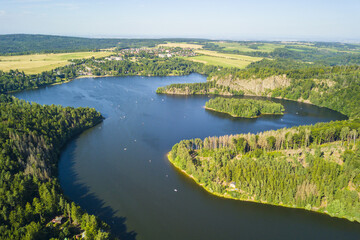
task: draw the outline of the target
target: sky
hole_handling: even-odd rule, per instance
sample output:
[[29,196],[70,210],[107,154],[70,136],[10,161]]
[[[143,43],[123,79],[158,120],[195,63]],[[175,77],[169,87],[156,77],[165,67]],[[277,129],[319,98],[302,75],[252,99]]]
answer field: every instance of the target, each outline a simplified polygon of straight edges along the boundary
[[158,38],[165,37],[179,37],[239,40],[308,40],[331,41],[351,41],[360,42],[360,0],[227,0],[122,0],[4,0],[0,0],[0,34],[24,33],[92,37]]

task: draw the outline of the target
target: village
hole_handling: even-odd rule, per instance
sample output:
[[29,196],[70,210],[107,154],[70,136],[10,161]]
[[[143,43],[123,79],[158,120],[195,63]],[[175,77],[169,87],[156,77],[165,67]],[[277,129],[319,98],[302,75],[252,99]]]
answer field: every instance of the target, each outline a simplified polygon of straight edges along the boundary
[[[183,58],[197,56],[197,54],[191,48],[169,47],[158,47],[154,48],[132,48],[122,49],[109,56],[104,58],[94,59],[94,58],[86,60],[76,64],[75,62],[71,63],[77,65],[76,70],[78,76],[95,76],[113,74],[114,68],[110,66],[110,69],[104,70],[106,69],[105,65],[118,65],[123,61],[138,62],[143,59],[160,59]],[[127,71],[124,72],[127,73]]]
[[137,57],[145,57],[149,58],[154,57],[166,58],[179,57],[191,57],[196,56],[196,54],[191,48],[169,47],[160,47],[156,48],[133,48],[123,49],[119,51],[120,52],[116,54],[105,58],[105,60],[112,61],[120,61],[126,58]]

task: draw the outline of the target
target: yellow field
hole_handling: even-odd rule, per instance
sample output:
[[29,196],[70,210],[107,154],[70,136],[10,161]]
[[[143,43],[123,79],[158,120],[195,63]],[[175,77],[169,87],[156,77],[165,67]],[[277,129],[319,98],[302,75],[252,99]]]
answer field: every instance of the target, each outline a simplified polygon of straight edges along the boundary
[[201,49],[202,47],[202,45],[195,44],[181,43],[169,43],[169,42],[165,44],[159,44],[158,47],[177,47],[186,48],[197,49]]
[[200,62],[206,64],[225,67],[229,67],[244,68],[251,63],[254,62],[262,60],[263,58],[247,56],[243,55],[227,54],[204,50],[196,50],[195,52],[202,55],[191,57],[185,58],[187,59],[196,62]]
[[68,53],[46,54],[34,54],[30,55],[10,56],[0,56],[0,70],[5,71],[14,70],[19,69],[17,70],[23,71],[27,74],[35,74],[40,73],[44,71],[48,71],[58,67],[67,65],[71,59],[78,59],[95,57],[96,58],[104,57],[112,54],[112,52],[75,52],[73,53]]

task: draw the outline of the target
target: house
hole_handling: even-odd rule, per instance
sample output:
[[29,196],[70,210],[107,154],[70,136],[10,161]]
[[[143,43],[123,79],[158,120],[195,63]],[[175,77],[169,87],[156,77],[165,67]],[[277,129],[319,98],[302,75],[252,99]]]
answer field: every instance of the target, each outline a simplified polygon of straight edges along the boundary
[[122,59],[122,57],[111,56],[111,57],[104,58],[109,61],[115,60],[116,61],[121,61]]
[[231,182],[229,185],[230,188],[236,189],[236,183],[235,182]]
[[52,221],[52,223],[57,224],[61,224],[62,222],[63,217],[62,216],[59,216],[55,217]]

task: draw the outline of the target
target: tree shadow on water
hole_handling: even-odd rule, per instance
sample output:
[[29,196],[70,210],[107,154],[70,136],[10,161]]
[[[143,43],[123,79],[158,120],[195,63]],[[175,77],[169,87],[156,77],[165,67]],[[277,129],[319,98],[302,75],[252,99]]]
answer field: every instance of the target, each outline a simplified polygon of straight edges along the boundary
[[97,197],[94,193],[91,193],[89,188],[84,184],[78,182],[78,175],[74,169],[74,153],[76,146],[76,139],[74,139],[64,148],[61,157],[61,163],[59,167],[59,174],[61,187],[68,198],[73,201],[77,204],[80,205],[83,210],[98,217],[105,222],[111,227],[111,233],[116,237],[122,240],[135,240],[137,235],[135,231],[128,232],[126,224],[126,217],[122,217],[116,216],[116,212],[109,206],[105,206],[105,202]]
[[112,208],[108,206],[104,207],[105,206],[105,202],[96,197],[93,193],[89,193],[89,189],[82,184],[78,184],[74,183],[74,187],[77,193],[75,198],[71,196],[73,200],[81,206],[85,210],[90,214],[94,214],[104,221],[111,227],[111,231],[114,236],[122,240],[135,240],[137,233],[134,231],[127,232],[126,217],[122,217],[116,216],[116,212]]

